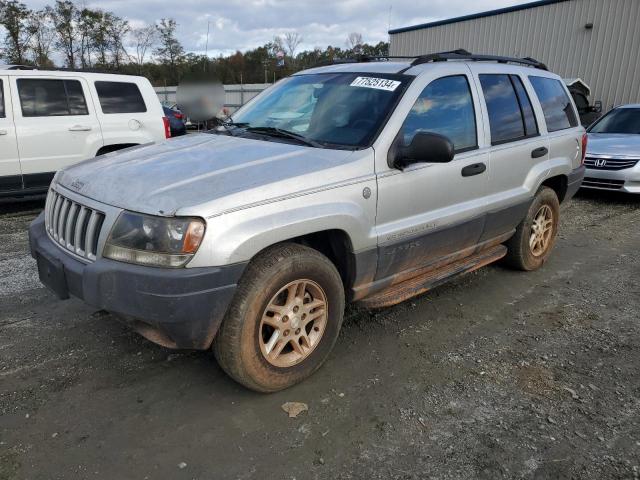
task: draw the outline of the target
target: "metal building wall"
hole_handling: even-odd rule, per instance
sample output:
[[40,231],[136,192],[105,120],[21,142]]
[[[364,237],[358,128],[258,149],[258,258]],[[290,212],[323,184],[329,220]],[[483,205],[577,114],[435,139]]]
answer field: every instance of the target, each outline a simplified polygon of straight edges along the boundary
[[[640,0],[570,0],[557,3],[491,16],[399,33],[391,33],[391,45],[390,50],[392,55],[412,55],[463,48],[475,53],[489,53],[520,57],[530,56],[547,64],[549,69],[566,78],[579,77],[592,88],[591,100],[602,100],[605,108],[624,103],[640,103]],[[593,29],[588,30],[584,27],[588,23],[593,23]]]

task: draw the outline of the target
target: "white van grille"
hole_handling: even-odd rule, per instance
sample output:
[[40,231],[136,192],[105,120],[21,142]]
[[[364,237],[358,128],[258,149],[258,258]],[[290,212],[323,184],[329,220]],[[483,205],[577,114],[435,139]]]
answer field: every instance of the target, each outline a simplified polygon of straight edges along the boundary
[[99,235],[105,218],[104,213],[95,210],[65,197],[51,188],[48,194],[45,207],[45,226],[50,237],[61,246],[74,254],[91,261],[96,259]]

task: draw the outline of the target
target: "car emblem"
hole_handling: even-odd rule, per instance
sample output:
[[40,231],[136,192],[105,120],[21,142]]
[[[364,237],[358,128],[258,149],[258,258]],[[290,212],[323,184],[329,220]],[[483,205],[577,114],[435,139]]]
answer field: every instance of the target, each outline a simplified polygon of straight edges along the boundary
[[70,187],[79,192],[85,185],[85,183],[77,179],[70,184]]
[[605,166],[607,162],[606,159],[596,159],[594,164],[596,168],[597,167],[601,168]]

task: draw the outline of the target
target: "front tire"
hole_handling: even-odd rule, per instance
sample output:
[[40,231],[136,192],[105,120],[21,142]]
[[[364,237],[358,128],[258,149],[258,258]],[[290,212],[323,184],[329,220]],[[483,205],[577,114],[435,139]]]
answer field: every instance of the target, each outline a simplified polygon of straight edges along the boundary
[[546,187],[540,187],[524,219],[518,226],[514,235],[506,244],[508,251],[505,262],[514,268],[526,271],[536,270],[544,264],[550,255],[556,240],[558,228],[560,210],[558,197],[553,189]]
[[250,389],[260,392],[273,392],[287,388],[302,381],[318,369],[326,359],[336,341],[342,323],[345,301],[343,285],[339,274],[332,262],[316,250],[298,244],[282,244],[267,249],[250,263],[238,285],[236,293],[214,342],[213,350],[219,364],[229,376]]

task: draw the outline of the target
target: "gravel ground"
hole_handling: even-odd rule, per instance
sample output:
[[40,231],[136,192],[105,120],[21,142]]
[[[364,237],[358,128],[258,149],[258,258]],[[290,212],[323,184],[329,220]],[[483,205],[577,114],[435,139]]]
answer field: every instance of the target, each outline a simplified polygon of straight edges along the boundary
[[[227,378],[207,352],[173,352],[149,343],[116,322],[108,313],[97,312],[77,300],[59,301],[38,283],[35,265],[28,254],[26,228],[43,203],[0,206],[0,479],[315,479],[502,479],[640,479],[640,236],[640,199],[619,195],[583,194],[564,206],[560,237],[551,260],[539,271],[526,274],[493,265],[396,307],[378,311],[349,309],[340,338],[327,364],[303,384],[273,395],[252,394]],[[310,411],[289,419],[280,406],[287,401],[306,402]]]

